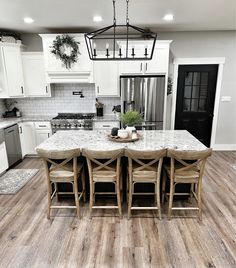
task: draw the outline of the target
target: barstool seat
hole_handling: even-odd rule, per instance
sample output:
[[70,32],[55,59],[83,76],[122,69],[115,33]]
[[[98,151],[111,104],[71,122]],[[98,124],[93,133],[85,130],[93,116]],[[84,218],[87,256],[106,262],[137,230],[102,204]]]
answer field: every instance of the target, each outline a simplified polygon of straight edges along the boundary
[[[50,213],[51,209],[68,208],[76,208],[77,212],[77,216],[80,216],[80,200],[82,196],[85,202],[85,177],[82,163],[78,163],[77,160],[78,156],[80,156],[80,148],[76,149],[59,151],[54,152],[40,149],[37,149],[37,153],[43,159],[45,167],[47,177],[48,193],[48,210],[47,217],[50,218]],[[52,202],[55,196],[58,200],[58,194],[74,194],[75,200],[75,205],[68,205],[64,206],[60,205],[53,205]],[[72,184],[73,190],[72,192],[58,192],[58,183],[68,183]],[[78,177],[82,177],[82,188],[81,192],[78,191]],[[73,160],[73,164],[69,163]]]

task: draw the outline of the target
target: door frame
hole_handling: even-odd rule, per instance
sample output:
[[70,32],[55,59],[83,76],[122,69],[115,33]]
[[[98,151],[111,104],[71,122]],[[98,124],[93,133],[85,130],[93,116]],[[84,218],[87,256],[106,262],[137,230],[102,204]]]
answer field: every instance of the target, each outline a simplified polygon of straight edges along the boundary
[[218,65],[218,69],[216,87],[215,97],[214,108],[214,113],[212,124],[212,129],[211,136],[210,147],[214,148],[215,146],[216,128],[217,130],[218,115],[219,109],[220,97],[222,82],[223,74],[223,70],[225,61],[225,57],[211,57],[209,58],[176,58],[173,63],[174,67],[173,78],[173,92],[172,99],[171,120],[171,129],[174,129],[175,125],[176,105],[177,92],[178,74],[179,65],[209,65],[213,64]]

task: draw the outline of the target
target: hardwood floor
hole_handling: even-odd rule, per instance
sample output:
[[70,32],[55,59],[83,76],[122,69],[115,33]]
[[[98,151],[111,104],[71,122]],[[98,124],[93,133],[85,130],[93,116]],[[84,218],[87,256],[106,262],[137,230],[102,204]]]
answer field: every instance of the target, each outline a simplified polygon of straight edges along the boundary
[[[104,214],[103,210],[98,216],[90,220],[88,216],[88,204],[82,206],[82,220],[76,219],[76,210],[61,210],[52,212],[52,216],[56,214],[51,220],[47,220],[46,215],[47,202],[46,189],[46,182],[42,162],[36,158],[25,159],[17,168],[39,168],[40,172],[16,195],[0,195],[0,267],[118,267],[232,267],[236,267],[236,170],[231,167],[236,164],[236,152],[215,152],[208,162],[203,181],[203,219],[200,223],[197,218],[188,218],[178,217],[168,221],[166,215],[166,204],[163,210],[163,217],[161,221],[151,212],[136,212],[143,215],[147,218],[135,217],[127,220],[125,206],[124,208],[125,214],[123,218],[115,217],[115,212],[109,213],[110,217],[99,217]],[[178,216],[184,216],[193,212],[179,212]]]

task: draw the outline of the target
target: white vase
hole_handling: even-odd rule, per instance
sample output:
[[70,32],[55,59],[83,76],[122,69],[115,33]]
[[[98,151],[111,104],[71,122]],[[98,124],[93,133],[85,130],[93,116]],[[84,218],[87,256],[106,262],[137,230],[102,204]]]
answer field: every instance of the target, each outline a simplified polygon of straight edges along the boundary
[[127,133],[128,131],[129,137],[131,137],[133,129],[134,130],[135,130],[137,129],[133,126],[127,126],[126,129]]

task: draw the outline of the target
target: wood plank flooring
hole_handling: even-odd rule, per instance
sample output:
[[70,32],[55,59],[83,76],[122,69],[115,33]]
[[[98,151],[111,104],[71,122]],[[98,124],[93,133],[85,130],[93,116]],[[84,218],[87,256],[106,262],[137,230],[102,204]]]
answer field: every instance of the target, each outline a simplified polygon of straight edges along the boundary
[[[0,267],[117,267],[236,267],[236,171],[231,167],[236,164],[236,152],[214,152],[207,165],[206,171],[203,182],[203,221],[199,222],[197,218],[181,218],[195,212],[179,212],[178,217],[168,221],[166,217],[166,204],[163,210],[163,220],[158,220],[152,212],[139,212],[129,221],[126,217],[126,209],[124,204],[125,214],[123,218],[115,217],[115,212],[106,213],[110,217],[100,217],[104,214],[104,210],[96,217],[90,220],[88,216],[88,204],[82,206],[82,220],[75,218],[75,210],[57,210],[52,213],[52,220],[47,220],[46,215],[47,202],[46,193],[46,182],[42,163],[40,159],[34,158],[25,159],[17,168],[39,168],[40,172],[19,192],[15,195],[0,195]],[[146,218],[141,218],[142,214]]]

